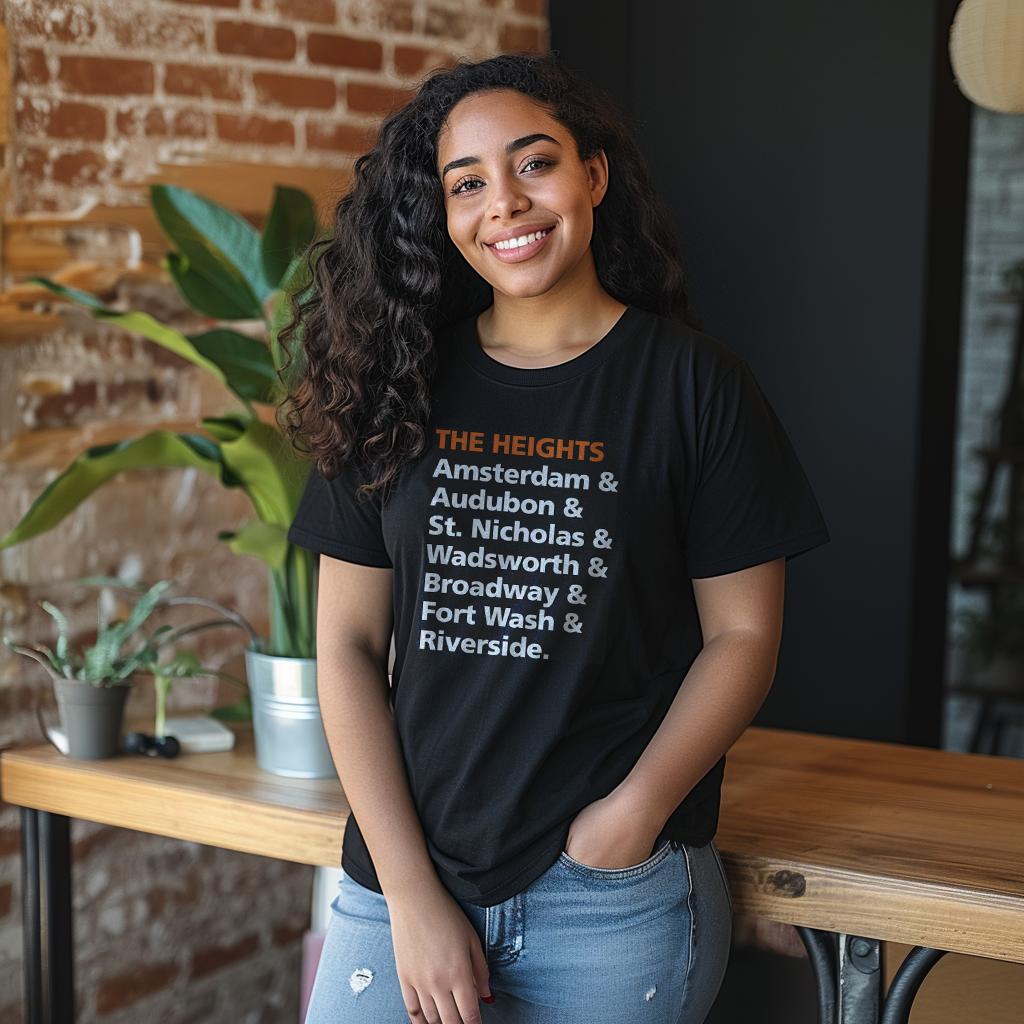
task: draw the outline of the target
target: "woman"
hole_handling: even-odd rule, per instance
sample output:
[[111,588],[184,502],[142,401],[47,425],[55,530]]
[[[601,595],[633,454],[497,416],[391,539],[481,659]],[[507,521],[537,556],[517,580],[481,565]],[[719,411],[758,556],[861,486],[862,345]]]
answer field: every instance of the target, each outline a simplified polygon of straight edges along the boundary
[[[353,813],[345,832],[342,884],[313,991],[308,1022],[552,1022],[704,1021],[724,972],[730,933],[730,899],[713,843],[724,755],[762,703],[773,677],[782,621],[784,559],[828,539],[813,497],[786,437],[743,362],[694,328],[668,222],[629,130],[574,76],[548,57],[505,56],[436,73],[380,130],[376,148],[357,162],[354,187],[336,208],[334,238],[312,254],[316,288],[299,307],[306,368],[291,401],[292,430],[317,461],[290,538],[321,553],[318,642],[320,699],[327,736]],[[396,658],[390,687],[386,668],[393,630]]]

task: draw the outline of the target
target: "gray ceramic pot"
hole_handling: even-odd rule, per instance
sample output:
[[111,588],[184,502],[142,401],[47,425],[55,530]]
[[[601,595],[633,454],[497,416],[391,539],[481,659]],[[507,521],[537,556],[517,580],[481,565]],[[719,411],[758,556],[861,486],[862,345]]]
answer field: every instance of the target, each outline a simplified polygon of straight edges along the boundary
[[89,683],[67,680],[55,680],[55,688],[62,724],[67,734],[70,757],[81,759],[100,759],[112,757],[118,753],[126,697],[129,689],[129,685],[117,685],[108,687],[96,686]]
[[315,659],[278,657],[247,650],[246,663],[252,710],[257,764],[262,770],[278,775],[302,778],[335,777],[336,773],[324,731],[317,694]]

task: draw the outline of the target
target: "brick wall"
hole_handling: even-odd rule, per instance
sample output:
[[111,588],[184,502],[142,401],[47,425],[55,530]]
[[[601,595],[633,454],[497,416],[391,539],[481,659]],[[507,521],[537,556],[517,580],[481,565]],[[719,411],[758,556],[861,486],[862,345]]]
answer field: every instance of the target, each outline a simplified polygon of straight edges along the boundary
[[[478,57],[500,50],[544,47],[547,38],[542,0],[0,0],[12,53],[12,141],[2,158],[12,183],[5,216],[145,203],[137,184],[183,164],[268,164],[343,169],[372,137],[376,121],[427,69],[462,55]],[[309,868],[84,823],[73,823],[78,1024],[275,1024],[296,1021],[300,936],[308,921],[312,872]],[[151,471],[109,483],[55,531],[0,556],[0,626],[19,638],[52,636],[36,600],[47,596],[70,609],[73,632],[85,638],[95,622],[93,596],[60,583],[87,573],[180,578],[184,589],[231,604],[265,630],[266,586],[261,563],[232,556],[215,536],[249,515],[246,499],[191,471]],[[17,448],[21,456],[0,466],[0,532],[6,532],[55,473],[53,452],[32,447],[43,431],[61,431],[68,454],[117,425],[188,421],[223,410],[230,401],[199,372],[149,343],[65,307],[56,330],[22,341],[0,335],[0,452]],[[21,953],[17,816],[0,804],[0,1024],[21,1021]],[[52,711],[51,686],[42,671],[0,647],[0,746],[39,739],[35,710]],[[164,281],[126,277],[111,286],[108,301],[148,311],[190,333],[202,326]],[[123,262],[124,239],[117,231],[56,229],[74,257],[112,265]],[[201,681],[175,686],[171,705],[178,710],[202,709],[234,696]],[[229,635],[204,639],[204,656],[239,669],[240,644]],[[132,696],[128,714],[150,714],[153,698],[141,685]],[[4,285],[15,280],[5,264]]]
[[393,107],[428,69],[463,55],[478,57],[502,50],[537,49],[545,43],[544,0],[160,0],[9,0],[7,17],[16,57],[14,113],[18,142],[16,161],[19,209],[68,209],[87,193],[106,202],[125,202],[122,182],[138,180],[161,162],[215,157],[319,166],[364,150],[375,118]]

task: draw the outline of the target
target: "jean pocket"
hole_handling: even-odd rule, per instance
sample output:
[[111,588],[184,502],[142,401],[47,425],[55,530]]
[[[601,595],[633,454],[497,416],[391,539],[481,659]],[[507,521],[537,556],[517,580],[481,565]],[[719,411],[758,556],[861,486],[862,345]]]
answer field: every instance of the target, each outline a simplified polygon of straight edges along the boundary
[[663,840],[648,859],[638,864],[620,868],[604,868],[587,865],[575,860],[563,850],[558,861],[567,868],[577,873],[591,878],[608,880],[625,879],[645,874],[663,862],[672,851],[668,840]]

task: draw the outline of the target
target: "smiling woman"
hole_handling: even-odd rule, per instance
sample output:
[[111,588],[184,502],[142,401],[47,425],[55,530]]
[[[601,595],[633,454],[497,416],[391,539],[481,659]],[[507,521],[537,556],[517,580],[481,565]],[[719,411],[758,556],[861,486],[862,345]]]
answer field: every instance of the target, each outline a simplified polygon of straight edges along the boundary
[[353,812],[345,829],[342,882],[306,1017],[308,1023],[521,1024],[700,1024],[723,976],[731,929],[729,896],[713,842],[725,752],[750,721],[772,681],[781,630],[784,559],[828,539],[813,497],[785,434],[743,362],[694,328],[666,212],[654,193],[636,144],[619,118],[551,58],[506,56],[433,74],[407,106],[382,124],[377,147],[357,163],[355,186],[336,209],[334,237],[311,252],[314,286],[296,310],[307,364],[290,406],[293,434],[317,462],[289,537],[322,555],[318,612],[319,698],[332,754]]

